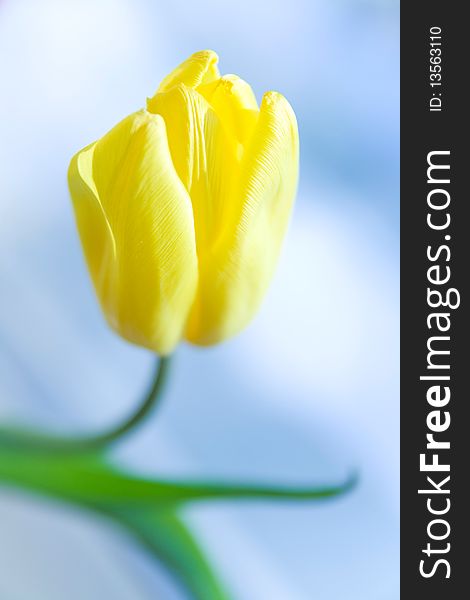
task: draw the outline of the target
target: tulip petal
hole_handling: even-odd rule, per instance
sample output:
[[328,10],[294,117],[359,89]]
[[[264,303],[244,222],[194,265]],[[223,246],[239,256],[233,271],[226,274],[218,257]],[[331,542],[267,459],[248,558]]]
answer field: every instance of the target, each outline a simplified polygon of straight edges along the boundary
[[230,207],[226,200],[239,174],[239,161],[237,157],[238,142],[229,135],[223,123],[208,102],[197,92],[181,84],[164,93],[157,94],[152,103],[152,110],[162,116],[166,123],[169,145],[175,169],[186,188],[192,201],[197,247],[199,259],[212,247],[225,228]]
[[[218,60],[217,54],[211,50],[204,50],[195,53],[177,67],[168,75],[163,79],[158,89],[157,93],[165,92],[175,86],[182,84],[194,89],[200,85],[209,83],[219,78],[220,76],[217,66]],[[148,110],[152,110],[150,105]],[[150,104],[153,99],[149,100]]]
[[73,158],[69,167],[68,178],[70,191],[73,201],[80,237],[93,282],[99,282],[99,287],[103,288],[108,285],[107,280],[109,274],[106,269],[107,265],[113,263],[116,255],[116,242],[109,221],[100,200],[92,177],[93,157],[96,143],[93,143],[76,154]]
[[280,94],[269,92],[264,96],[258,121],[250,143],[243,156],[240,173],[232,195],[226,200],[232,208],[232,213],[223,236],[199,264],[199,287],[186,332],[187,339],[194,343],[202,345],[213,344],[237,333],[248,323],[258,308],[272,277],[288,222],[296,190],[298,174],[298,134],[295,116],[289,104]]
[[126,118],[96,143],[82,151],[73,159],[69,172],[69,182],[79,230],[93,282],[104,312],[111,326],[121,335],[130,341],[163,354],[169,353],[180,340],[197,285],[197,262],[191,201],[172,164],[164,121],[160,116],[141,111]]
[[229,131],[237,140],[241,144],[246,144],[250,139],[257,121],[259,110],[256,98],[249,84],[237,76],[228,74],[211,83],[199,86],[197,90],[200,94],[204,96]]

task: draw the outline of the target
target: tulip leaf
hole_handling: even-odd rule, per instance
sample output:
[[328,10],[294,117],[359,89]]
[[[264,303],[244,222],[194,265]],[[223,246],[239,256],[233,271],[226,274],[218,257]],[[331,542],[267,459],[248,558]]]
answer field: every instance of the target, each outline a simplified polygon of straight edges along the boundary
[[117,522],[155,557],[166,566],[191,594],[193,600],[229,600],[200,547],[176,512],[179,505],[195,500],[250,499],[297,500],[314,501],[337,496],[349,490],[355,483],[356,478],[352,477],[343,484],[315,487],[264,486],[257,484],[236,484],[213,482],[176,481],[167,479],[152,479],[134,475],[111,464],[103,453],[94,453],[75,455],[13,447],[9,444],[2,443],[0,438],[0,482],[34,492],[57,498],[94,511]]
[[229,596],[213,571],[202,549],[180,517],[173,511],[169,509],[147,511],[107,511],[107,515],[114,519],[148,551],[153,557],[166,566],[178,582],[184,586],[195,600],[229,600]]
[[339,495],[349,490],[355,483],[355,477],[349,478],[346,482],[339,485],[296,487],[249,484],[235,484],[222,482],[200,482],[145,478],[131,474],[108,463],[104,455],[95,454],[74,456],[26,451],[18,451],[0,446],[0,480],[27,489],[77,502],[118,508],[153,507],[160,505],[173,505],[196,500],[247,499],[304,500],[308,501],[322,500]]

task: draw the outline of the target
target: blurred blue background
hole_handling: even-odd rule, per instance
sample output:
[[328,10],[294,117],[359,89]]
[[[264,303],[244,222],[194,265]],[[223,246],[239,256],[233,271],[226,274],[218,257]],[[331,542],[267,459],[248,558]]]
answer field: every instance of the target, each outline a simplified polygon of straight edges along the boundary
[[[186,510],[185,515],[237,600],[395,600],[398,596],[399,451],[398,354],[399,5],[396,0],[238,0],[229,4],[214,0],[157,2],[138,0],[0,0],[0,302],[0,419],[40,424],[66,432],[96,430],[127,414],[146,385],[153,361],[149,353],[124,343],[107,329],[95,302],[78,241],[66,185],[66,170],[72,153],[104,133],[125,115],[141,107],[165,74],[194,51],[209,47],[219,52],[221,72],[235,72],[251,83],[259,98],[265,90],[278,89],[289,99],[297,114],[301,137],[301,177],[298,200],[276,279],[255,322],[235,340],[205,351],[182,345],[178,353],[175,377],[158,416],[117,452],[117,459],[143,472],[303,483],[341,481],[353,466],[360,469],[361,485],[348,496],[325,504],[209,503]],[[78,511],[3,488],[0,492],[0,599],[5,600],[181,599],[171,579],[118,530]]]

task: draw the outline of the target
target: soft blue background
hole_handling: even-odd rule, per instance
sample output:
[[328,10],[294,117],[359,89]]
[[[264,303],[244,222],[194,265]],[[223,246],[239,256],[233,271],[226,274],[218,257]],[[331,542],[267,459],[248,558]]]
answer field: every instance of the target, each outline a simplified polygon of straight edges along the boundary
[[[250,82],[259,96],[267,89],[279,89],[290,99],[299,119],[302,148],[299,197],[277,276],[262,309],[250,328],[233,341],[206,351],[181,346],[174,381],[158,417],[119,452],[119,459],[147,472],[301,482],[339,482],[352,466],[361,469],[361,485],[345,498],[323,505],[259,503],[198,505],[185,513],[237,600],[395,600],[398,596],[398,122],[399,8],[393,0],[239,0],[227,4],[216,0],[155,2],[139,0],[0,0],[0,418],[41,423],[64,431],[97,429],[127,413],[146,384],[152,356],[121,341],[106,328],[92,293],[75,230],[65,179],[69,157],[144,103],[166,73],[193,51],[208,47],[219,52],[222,72],[235,72]],[[0,599],[5,600],[140,600],[181,598],[172,581],[119,532],[74,510],[4,489],[0,491]]]

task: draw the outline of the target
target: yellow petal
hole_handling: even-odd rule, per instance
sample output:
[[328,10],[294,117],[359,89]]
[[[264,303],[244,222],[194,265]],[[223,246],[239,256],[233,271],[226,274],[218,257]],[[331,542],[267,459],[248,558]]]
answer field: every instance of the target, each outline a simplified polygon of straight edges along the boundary
[[70,191],[74,204],[75,213],[80,237],[92,279],[100,289],[105,288],[109,285],[107,281],[110,273],[106,268],[107,265],[112,264],[116,255],[116,246],[113,233],[105,212],[101,203],[92,177],[93,157],[96,143],[92,143],[74,156],[69,167],[68,178]]
[[226,227],[228,213],[231,209],[227,199],[238,176],[239,164],[237,153],[238,142],[230,136],[221,120],[201,94],[181,84],[166,92],[157,94],[152,101],[152,111],[162,116],[165,121],[168,134],[169,145],[175,169],[190,195],[193,207],[197,246],[199,258],[211,248]]
[[228,74],[208,84],[201,85],[196,90],[205,97],[233,137],[241,144],[247,143],[253,133],[259,113],[258,105],[254,94],[249,84],[237,76]]
[[216,343],[238,332],[247,324],[258,309],[272,276],[290,215],[298,179],[298,134],[295,116],[289,104],[280,94],[269,92],[264,96],[258,121],[250,145],[244,153],[240,174],[232,194],[227,199],[233,210],[229,223],[218,243],[199,265],[199,284],[197,297],[190,315],[186,336],[192,342],[203,345]]
[[[194,89],[199,85],[208,83],[219,78],[220,76],[217,66],[218,60],[217,54],[211,50],[203,50],[195,53],[177,67],[168,75],[164,78],[159,87],[157,93],[166,91],[179,84],[183,84]],[[152,98],[148,110],[152,110],[151,106]]]
[[109,323],[121,335],[130,341],[164,354],[169,353],[180,340],[197,287],[197,263],[191,203],[187,192],[176,173],[171,160],[164,121],[160,116],[141,111],[126,118],[96,143],[77,154],[72,161],[69,173],[69,183],[79,231],[89,268],[100,303]]

